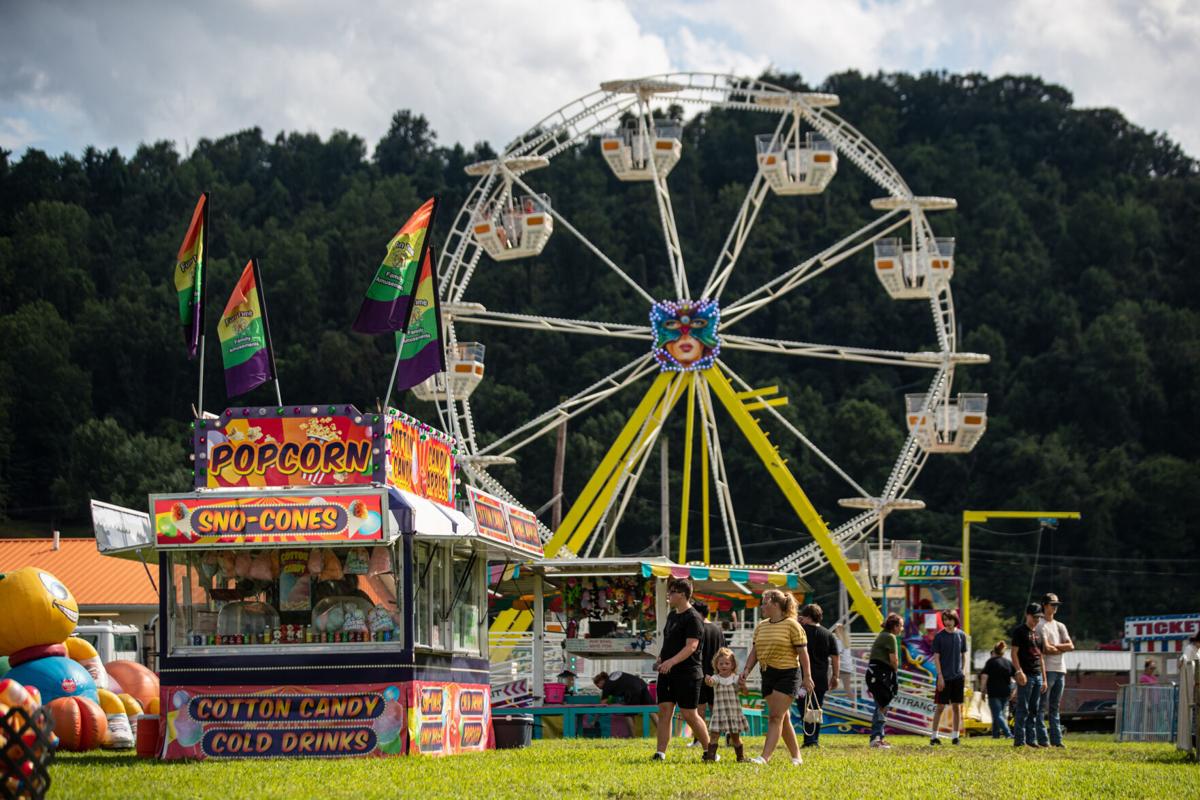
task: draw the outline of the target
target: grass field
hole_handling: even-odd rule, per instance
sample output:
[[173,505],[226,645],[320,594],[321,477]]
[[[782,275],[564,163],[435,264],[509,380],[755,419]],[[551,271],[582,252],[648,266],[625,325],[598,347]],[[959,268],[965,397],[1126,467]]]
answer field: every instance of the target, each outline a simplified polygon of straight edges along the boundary
[[[117,753],[61,754],[52,768],[52,798],[123,799],[139,797],[258,799],[441,797],[472,798],[719,798],[723,800],[780,800],[801,797],[836,798],[871,797],[922,800],[937,798],[1165,798],[1200,798],[1200,767],[1167,744],[1115,744],[1109,736],[1075,736],[1065,750],[1018,750],[989,738],[973,738],[957,748],[948,744],[934,751],[919,737],[895,737],[891,751],[869,750],[862,736],[827,736],[820,748],[804,750],[805,765],[793,768],[782,747],[767,767],[735,763],[725,747],[720,764],[701,764],[698,750],[674,745],[667,763],[652,763],[649,740],[560,740],[535,742],[531,748],[443,758],[402,758],[347,760],[287,760],[159,763]],[[756,753],[762,742],[751,738],[747,753]]]

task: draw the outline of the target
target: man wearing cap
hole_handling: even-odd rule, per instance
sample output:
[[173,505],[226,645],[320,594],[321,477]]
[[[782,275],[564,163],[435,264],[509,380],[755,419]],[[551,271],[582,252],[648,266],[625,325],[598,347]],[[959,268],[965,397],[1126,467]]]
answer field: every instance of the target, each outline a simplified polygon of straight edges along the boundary
[[[1057,610],[1061,604],[1057,595],[1053,593],[1047,593],[1042,599],[1044,619],[1036,626],[1044,641],[1043,655],[1048,686],[1046,693],[1046,714],[1048,721],[1048,745],[1060,748],[1064,747],[1060,719],[1060,706],[1065,684],[1066,671],[1064,653],[1074,650],[1074,645],[1064,624],[1056,620]],[[1040,739],[1038,743],[1046,747],[1047,741]],[[1040,725],[1038,729],[1039,736],[1043,735],[1043,729]]]
[[1025,610],[1025,622],[1015,628],[1012,634],[1012,656],[1016,669],[1015,676],[1018,686],[1016,705],[1014,711],[1014,746],[1043,747],[1038,741],[1045,741],[1046,733],[1041,717],[1042,696],[1047,691],[1045,668],[1042,650],[1044,641],[1038,629],[1038,621],[1043,618],[1042,606],[1037,603],[1030,603]]

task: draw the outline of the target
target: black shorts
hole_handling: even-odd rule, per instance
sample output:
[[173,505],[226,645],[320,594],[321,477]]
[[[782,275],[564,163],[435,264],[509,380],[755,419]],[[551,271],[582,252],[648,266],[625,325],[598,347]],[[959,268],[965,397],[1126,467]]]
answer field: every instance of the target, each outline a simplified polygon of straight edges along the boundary
[[779,692],[794,698],[797,692],[799,668],[794,667],[783,669],[763,667],[761,677],[761,692],[764,699],[773,692]]
[[708,685],[702,681],[700,691],[699,704],[702,705],[712,706],[714,698],[714,687]]
[[694,709],[698,707],[703,678],[699,675],[682,675],[668,674],[660,676],[658,681],[657,696],[658,704],[673,703],[681,709]]
[[935,704],[942,705],[962,704],[964,695],[964,685],[965,679],[963,675],[952,679],[945,679],[943,691],[935,692]]

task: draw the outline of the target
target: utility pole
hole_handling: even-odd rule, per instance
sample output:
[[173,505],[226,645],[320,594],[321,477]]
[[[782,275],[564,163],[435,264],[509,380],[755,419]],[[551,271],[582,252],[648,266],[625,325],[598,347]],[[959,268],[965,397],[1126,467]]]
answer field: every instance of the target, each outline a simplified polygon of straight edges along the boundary
[[664,558],[670,558],[669,541],[669,529],[670,523],[669,498],[668,439],[662,436],[660,445],[661,461],[661,552]]
[[567,420],[565,417],[558,427],[557,434],[552,485],[552,495],[554,499],[552,509],[552,518],[551,530],[557,531],[562,521],[562,506],[563,476],[565,465],[565,456],[567,425]]

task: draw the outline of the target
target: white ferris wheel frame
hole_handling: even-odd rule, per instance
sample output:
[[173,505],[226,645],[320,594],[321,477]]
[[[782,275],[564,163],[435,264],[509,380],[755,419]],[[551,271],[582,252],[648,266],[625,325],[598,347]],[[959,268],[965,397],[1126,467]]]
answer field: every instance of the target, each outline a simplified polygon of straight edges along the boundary
[[[457,344],[455,323],[550,331],[646,342],[653,337],[649,326],[490,311],[463,299],[484,251],[472,235],[474,218],[499,189],[537,194],[508,163],[515,159],[552,158],[610,129],[628,112],[636,115],[641,133],[652,123],[651,97],[667,92],[670,103],[778,114],[775,138],[789,121],[809,125],[887,194],[871,206],[884,212],[867,224],[722,308],[722,351],[737,350],[930,369],[934,371],[921,411],[930,411],[949,390],[957,363],[986,363],[988,356],[957,352],[955,310],[948,280],[936,284],[929,300],[939,350],[932,352],[910,352],[744,336],[728,331],[740,321],[866,249],[882,237],[908,227],[916,252],[937,252],[934,235],[923,209],[955,207],[952,199],[916,197],[894,166],[863,134],[830,110],[836,96],[797,93],[763,81],[721,74],[686,72],[613,82],[558,109],[511,142],[473,188],[455,218],[439,259],[439,295],[443,310],[448,352]],[[648,351],[597,382],[480,448],[468,398],[454,396],[451,380],[437,405],[441,422],[465,449],[459,461],[471,482],[506,499],[516,500],[487,470],[488,463],[504,463],[526,445],[634,383],[659,371]],[[849,486],[867,509],[829,532],[841,551],[865,538],[911,489],[929,454],[910,430],[880,495],[871,495],[770,404],[762,408]],[[694,374],[705,454],[712,464],[718,509],[731,559],[745,564],[711,398],[706,383]],[[698,298],[719,299],[727,285],[770,187],[759,168]],[[602,519],[608,522],[590,535],[589,554],[604,530],[600,553],[613,537],[662,426],[656,426],[642,439],[641,450],[628,459]],[[689,286],[666,177],[658,173],[654,158],[648,158],[667,257],[678,298],[689,297]],[[556,208],[546,207],[557,228],[576,238],[649,306],[657,300]],[[829,559],[815,540],[771,566],[806,575],[827,566]],[[753,391],[721,358],[715,364],[740,391]],[[539,523],[543,542],[554,533]]]

